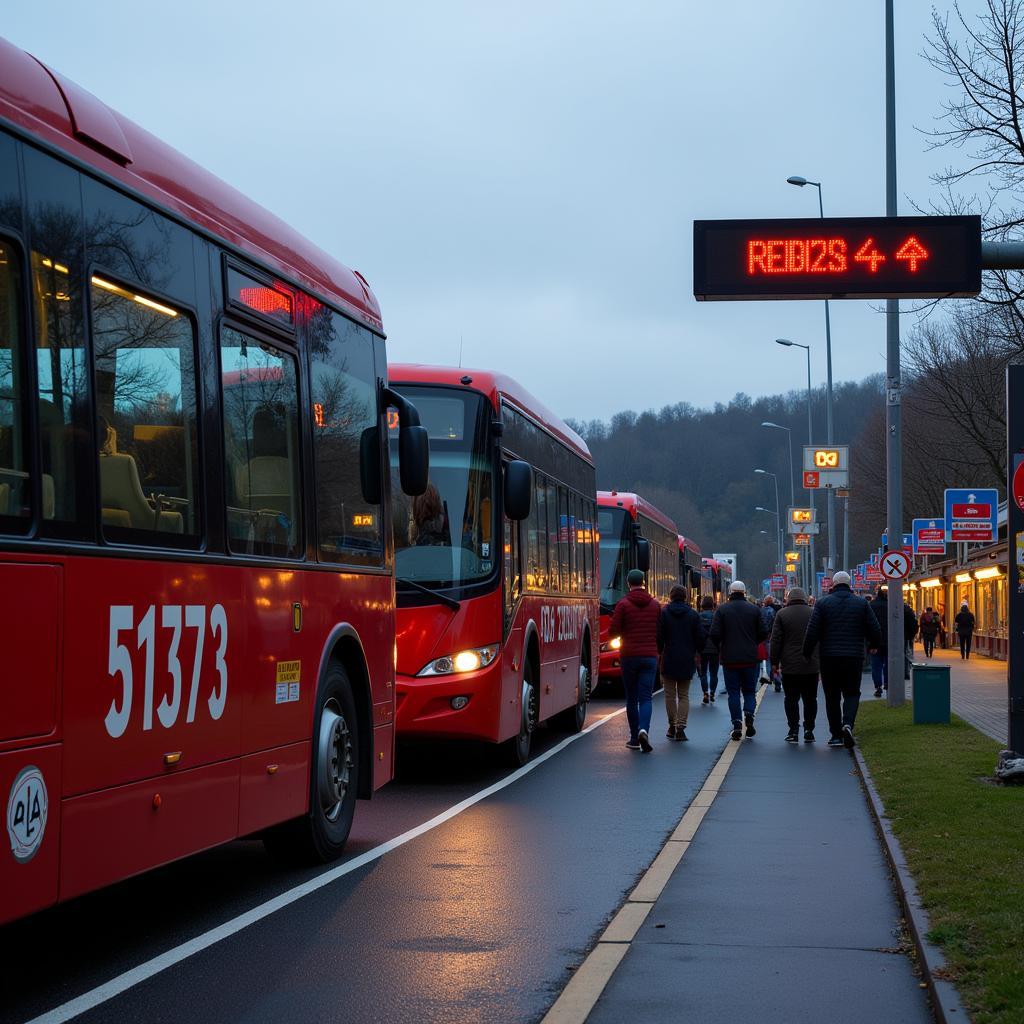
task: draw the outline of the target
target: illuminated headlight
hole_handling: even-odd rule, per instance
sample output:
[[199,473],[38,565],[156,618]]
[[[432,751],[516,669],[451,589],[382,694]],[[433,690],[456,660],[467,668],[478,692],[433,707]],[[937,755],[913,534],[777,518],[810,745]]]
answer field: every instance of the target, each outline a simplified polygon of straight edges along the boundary
[[621,637],[613,637],[612,639],[600,645],[600,649],[602,652],[610,650],[620,650],[622,643]]
[[454,654],[438,658],[428,664],[419,672],[418,676],[435,676],[471,672],[487,666],[493,662],[497,655],[500,646],[496,644],[484,647],[464,650]]

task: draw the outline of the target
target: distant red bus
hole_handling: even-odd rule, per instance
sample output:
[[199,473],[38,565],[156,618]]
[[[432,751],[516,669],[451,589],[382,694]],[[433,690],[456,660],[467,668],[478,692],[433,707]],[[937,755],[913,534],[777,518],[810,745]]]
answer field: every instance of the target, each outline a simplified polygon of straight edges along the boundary
[[6,642],[0,709],[0,785],[10,850],[0,857],[0,922],[240,836],[262,835],[275,850],[325,860],[341,853],[356,804],[392,777],[394,721],[394,601],[386,438],[387,407],[402,409],[410,490],[426,485],[426,440],[411,407],[385,389],[386,361],[379,309],[365,282],[256,205],[28,55],[0,40],[0,611]]
[[727,597],[728,589],[733,580],[733,569],[728,563],[713,559],[703,558],[702,563],[710,582],[710,592],[715,599],[716,604]]
[[675,522],[642,497],[631,492],[599,491],[598,496],[598,511],[601,585],[600,594],[600,680],[621,678],[619,658],[619,638],[608,636],[608,628],[615,605],[628,591],[626,576],[631,569],[639,568],[647,572],[647,588],[660,603],[667,603],[672,587],[680,583],[679,536]]
[[691,604],[698,609],[703,596],[712,592],[710,572],[705,569],[699,546],[689,538],[679,535],[679,579],[681,584],[687,588]]
[[476,739],[505,744],[513,763],[526,762],[535,726],[549,720],[572,732],[583,728],[598,640],[595,469],[585,442],[511,378],[495,372],[414,365],[391,365],[393,388],[416,405],[430,438],[430,484],[424,497],[394,505],[397,601],[397,729],[399,737]]

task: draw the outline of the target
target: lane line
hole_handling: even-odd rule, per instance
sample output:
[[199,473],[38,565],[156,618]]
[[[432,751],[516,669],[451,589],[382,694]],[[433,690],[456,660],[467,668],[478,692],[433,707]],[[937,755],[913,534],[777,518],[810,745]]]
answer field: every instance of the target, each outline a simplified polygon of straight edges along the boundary
[[301,899],[380,858],[443,824],[525,776],[573,743],[625,712],[624,707],[602,717],[576,734],[571,735],[511,774],[456,804],[423,823],[334,868],[330,869],[199,935],[170,949],[90,990],[29,1020],[24,1024],[62,1024],[90,1010]]
[[[541,1024],[584,1024],[631,945],[636,935],[686,853],[704,818],[716,798],[735,757],[743,743],[729,740],[715,763],[702,788],[688,806],[675,829],[606,929],[542,1020]],[[757,696],[758,710],[768,687],[761,686]]]

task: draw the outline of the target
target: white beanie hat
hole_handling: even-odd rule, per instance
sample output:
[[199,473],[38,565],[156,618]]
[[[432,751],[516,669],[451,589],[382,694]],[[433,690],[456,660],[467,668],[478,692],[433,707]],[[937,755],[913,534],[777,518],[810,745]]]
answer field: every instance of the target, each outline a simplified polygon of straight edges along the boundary
[[833,585],[839,585],[843,584],[847,585],[851,585],[852,580],[850,574],[844,571],[838,571],[833,576]]
[[746,586],[744,582],[739,580],[734,580],[729,587],[729,593],[746,593]]

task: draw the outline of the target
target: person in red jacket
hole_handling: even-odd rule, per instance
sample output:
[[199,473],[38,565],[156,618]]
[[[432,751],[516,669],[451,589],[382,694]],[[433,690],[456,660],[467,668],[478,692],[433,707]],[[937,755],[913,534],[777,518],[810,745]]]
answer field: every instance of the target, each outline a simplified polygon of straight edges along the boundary
[[630,737],[626,747],[648,753],[652,750],[649,735],[652,713],[652,698],[658,658],[657,632],[661,609],[659,603],[646,591],[644,573],[638,569],[631,569],[626,578],[630,592],[616,604],[610,625],[609,637],[621,637],[620,665],[626,700],[626,710]]

